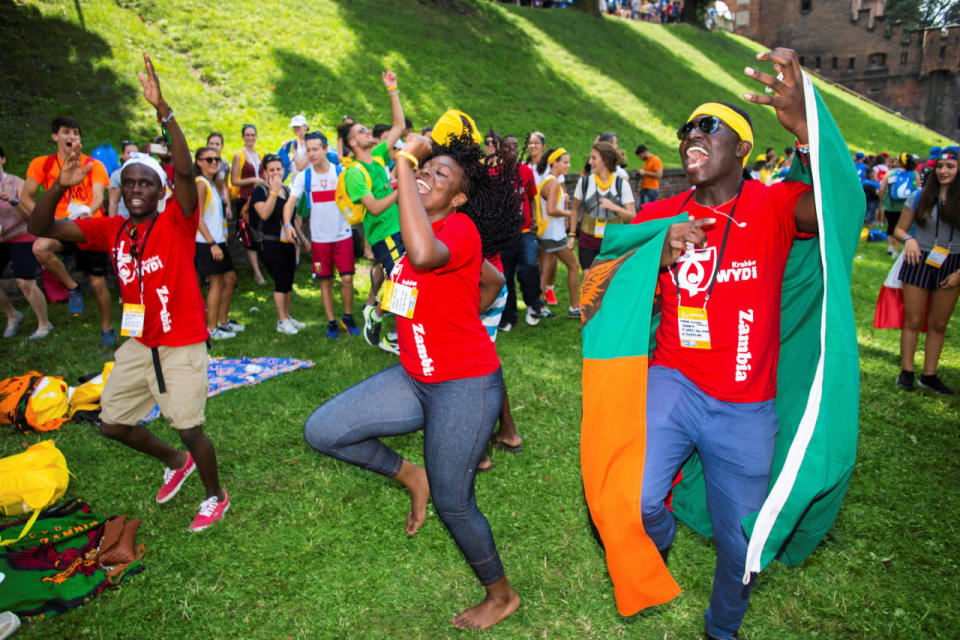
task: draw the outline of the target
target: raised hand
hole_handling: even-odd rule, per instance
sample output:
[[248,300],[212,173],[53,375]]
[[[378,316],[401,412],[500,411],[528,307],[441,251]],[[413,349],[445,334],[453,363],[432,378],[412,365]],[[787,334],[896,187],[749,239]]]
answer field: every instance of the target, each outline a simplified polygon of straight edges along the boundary
[[395,73],[388,68],[382,72],[382,79],[384,86],[389,89],[397,87],[397,77]]
[[81,165],[81,156],[82,144],[78,142],[70,143],[60,171],[58,181],[62,187],[67,188],[80,184],[93,167],[92,161],[85,166]]
[[754,103],[773,107],[782,126],[797,137],[801,144],[808,144],[808,139],[802,73],[795,50],[779,47],[771,51],[757,54],[757,60],[773,62],[775,73],[782,74],[782,80],[774,75],[761,72],[751,67],[745,67],[745,74],[770,88],[774,93],[765,94],[747,93],[743,95],[745,99]]
[[421,163],[428,158],[432,152],[433,147],[432,142],[429,138],[420,134],[412,133],[406,138],[404,150],[416,157]]
[[690,221],[672,224],[668,229],[661,257],[660,266],[664,267],[673,264],[682,254],[686,252],[688,243],[701,247],[706,246],[706,235],[702,227],[709,226],[715,223],[715,218],[695,219],[691,217]]
[[145,72],[138,72],[138,78],[142,86],[145,99],[158,110],[164,101],[160,87],[159,81],[152,63],[148,54],[143,52]]

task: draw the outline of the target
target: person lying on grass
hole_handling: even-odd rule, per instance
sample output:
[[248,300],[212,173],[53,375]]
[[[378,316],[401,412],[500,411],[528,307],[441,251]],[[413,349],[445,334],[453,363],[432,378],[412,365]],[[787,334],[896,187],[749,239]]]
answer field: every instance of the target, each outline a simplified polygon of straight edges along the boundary
[[[344,391],[317,409],[306,421],[304,439],[318,451],[401,482],[410,492],[412,504],[405,530],[412,536],[425,521],[427,499],[432,496],[437,513],[487,592],[484,600],[451,619],[460,629],[486,629],[517,610],[520,600],[505,576],[488,522],[478,508],[474,493],[475,475],[503,403],[503,377],[496,351],[478,315],[495,299],[505,282],[494,266],[483,260],[483,247],[500,247],[499,233],[509,238],[514,226],[499,224],[501,207],[515,196],[511,181],[488,173],[481,150],[470,131],[433,148],[429,139],[412,135],[399,155],[397,176],[400,225],[405,253],[396,264],[380,297],[396,318],[401,362]],[[409,433],[423,428],[425,468],[408,462],[380,441],[380,437]]]
[[[85,244],[110,254],[120,285],[123,308],[122,335],[131,337],[115,352],[116,363],[102,391],[101,434],[166,463],[167,469],[156,501],[163,504],[175,496],[188,476],[197,468],[204,483],[206,497],[189,529],[197,532],[220,520],[229,507],[228,493],[220,486],[214,447],[203,431],[207,386],[207,328],[204,307],[194,266],[195,238],[199,225],[198,196],[189,149],[171,108],[164,99],[150,58],[144,53],[145,73],[138,74],[147,101],[156,109],[158,121],[169,132],[174,166],[174,193],[160,214],[157,207],[165,200],[165,173],[157,162],[145,154],[134,154],[121,167],[121,193],[131,218],[117,217],[53,220],[57,202],[70,187],[81,182],[91,167],[81,165],[81,146],[78,142],[70,147],[58,178],[39,200],[30,216],[29,229],[36,235]],[[177,431],[189,452],[180,452],[153,435],[140,421],[157,405]]]

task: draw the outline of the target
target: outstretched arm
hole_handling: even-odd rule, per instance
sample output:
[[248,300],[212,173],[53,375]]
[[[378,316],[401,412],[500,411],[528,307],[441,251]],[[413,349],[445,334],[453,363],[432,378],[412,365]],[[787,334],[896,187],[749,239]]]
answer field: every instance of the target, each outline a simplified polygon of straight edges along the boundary
[[143,89],[145,99],[156,109],[158,120],[168,131],[171,139],[170,152],[173,162],[175,196],[184,216],[190,216],[194,214],[198,201],[198,196],[189,149],[183,133],[175,119],[173,110],[163,98],[158,78],[149,55],[143,52],[145,71],[137,74]]
[[403,110],[399,98],[399,92],[397,86],[397,75],[388,68],[382,74],[382,78],[384,85],[387,89],[390,100],[392,118],[391,129],[381,138],[386,144],[388,149],[392,149],[395,144],[400,138],[405,127],[405,120]]
[[[400,156],[397,162],[398,197],[399,219],[404,247],[411,264],[418,269],[431,269],[445,266],[450,259],[450,252],[447,246],[435,236],[430,222],[417,190],[416,181],[412,165],[407,158]],[[408,138],[406,150],[420,161],[425,161],[430,154],[432,146],[430,140],[418,135],[412,135]]]

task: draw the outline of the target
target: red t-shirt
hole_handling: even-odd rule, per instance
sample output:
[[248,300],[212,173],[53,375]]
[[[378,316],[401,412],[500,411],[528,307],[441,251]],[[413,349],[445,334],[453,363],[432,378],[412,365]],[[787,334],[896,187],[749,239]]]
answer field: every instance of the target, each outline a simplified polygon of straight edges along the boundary
[[396,315],[401,364],[412,377],[423,382],[434,382],[487,375],[496,370],[500,364],[495,349],[479,317],[479,286],[482,261],[481,240],[474,224],[466,214],[455,212],[433,224],[434,235],[449,249],[450,259],[446,265],[432,270],[417,270],[410,263],[406,253],[401,257],[390,274],[390,281],[417,289],[417,296],[412,319]]
[[[735,199],[715,208],[700,206],[691,198],[683,204],[690,192],[684,192],[670,198],[645,204],[642,210],[643,220],[670,217],[687,210],[697,219],[715,217],[716,223],[706,229],[707,247],[694,249],[692,260],[682,257],[659,277],[662,314],[651,364],[665,366],[680,371],[711,397],[727,402],[758,402],[774,398],[777,390],[776,375],[779,351],[781,296],[784,269],[794,239],[798,237],[795,221],[795,209],[798,198],[811,188],[800,182],[781,182],[768,187],[755,179],[744,182],[718,270],[717,262],[725,230]],[[679,305],[707,311],[710,349],[681,347],[678,313]],[[716,280],[707,303],[706,296],[715,269]]]
[[518,164],[519,179],[517,189],[521,199],[523,219],[522,231],[530,231],[535,229],[535,225],[531,217],[530,199],[537,197],[537,187],[534,174],[531,168],[524,164]]
[[[137,339],[146,346],[182,346],[205,341],[208,337],[204,304],[198,284],[194,262],[195,242],[200,216],[198,211],[184,217],[175,197],[170,197],[164,210],[151,221],[141,222],[136,228],[136,240],[140,261],[135,261],[131,254],[130,221],[120,217],[75,220],[93,250],[110,252],[120,284],[122,301],[128,304],[142,304],[146,307],[143,335]],[[142,300],[138,274],[142,274]]]

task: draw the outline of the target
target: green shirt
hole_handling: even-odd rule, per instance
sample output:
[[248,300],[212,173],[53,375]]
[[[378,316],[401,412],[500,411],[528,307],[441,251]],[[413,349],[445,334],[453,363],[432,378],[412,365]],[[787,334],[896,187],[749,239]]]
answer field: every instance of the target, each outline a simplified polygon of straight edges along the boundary
[[[344,187],[352,202],[356,203],[369,193],[379,200],[393,193],[387,170],[375,160],[369,164],[358,162],[345,170]],[[400,231],[398,207],[395,203],[378,215],[367,213],[363,219],[364,232],[371,246]],[[390,161],[387,144],[382,142],[371,150],[372,155],[380,157],[387,165]],[[362,165],[370,176],[371,185],[369,189],[363,173],[357,165]]]

